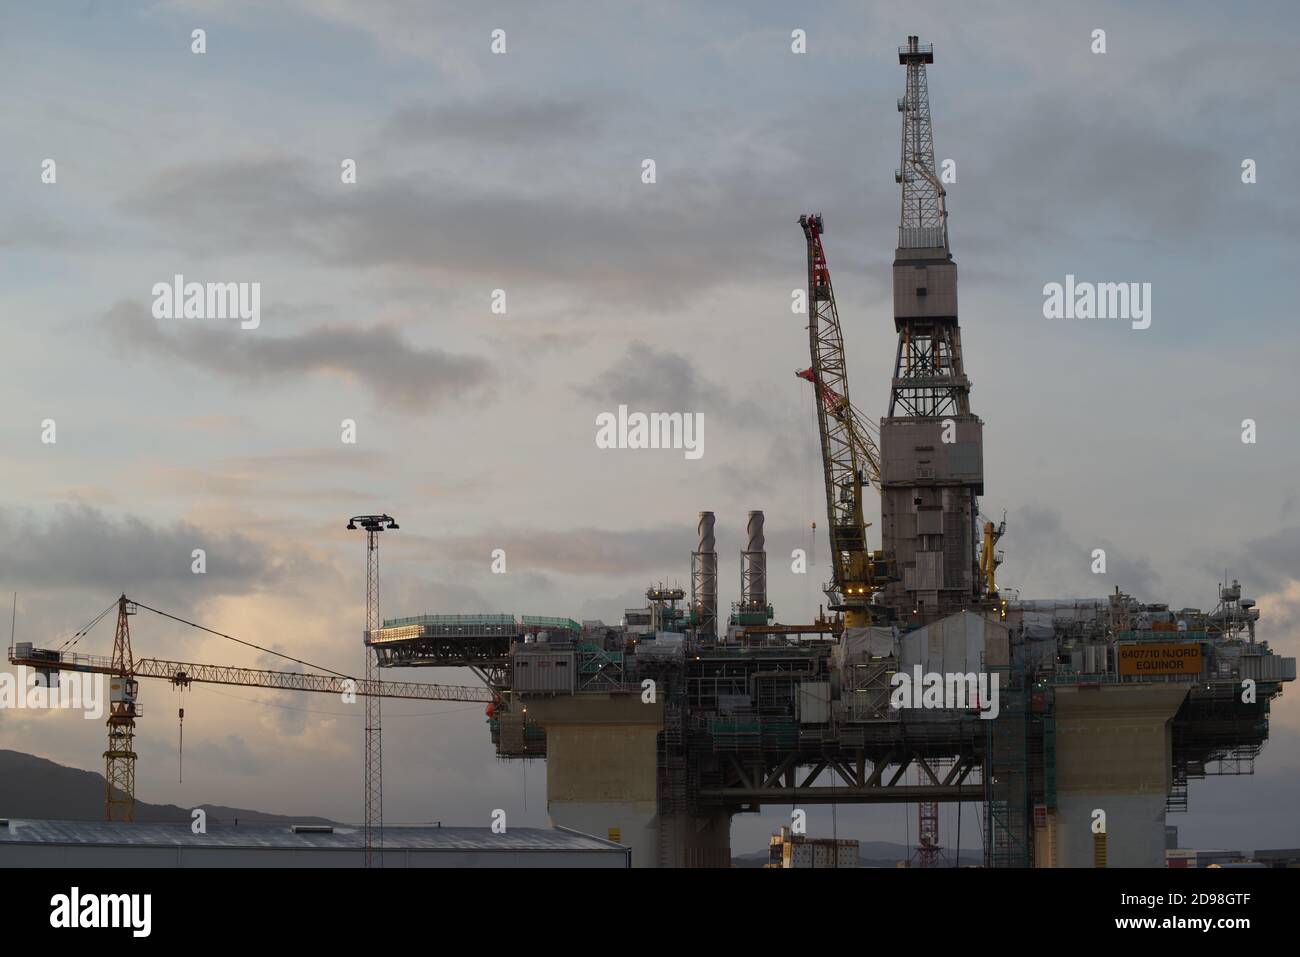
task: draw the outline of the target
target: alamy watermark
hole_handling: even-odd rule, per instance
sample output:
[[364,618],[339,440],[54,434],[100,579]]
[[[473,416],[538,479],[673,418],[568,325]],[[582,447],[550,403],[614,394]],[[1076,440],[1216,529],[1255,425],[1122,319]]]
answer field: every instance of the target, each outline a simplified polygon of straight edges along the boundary
[[86,719],[97,720],[104,715],[104,674],[58,671],[50,674],[19,665],[15,674],[0,671],[0,710],[17,709],[44,710],[84,710]]
[[1087,319],[1092,318],[1130,320],[1133,329],[1142,330],[1149,328],[1151,321],[1151,282],[1092,283],[1087,281],[1077,282],[1073,274],[1066,274],[1065,283],[1050,282],[1043,287],[1044,302],[1042,315],[1049,319]]
[[596,416],[596,446],[602,449],[682,449],[687,460],[698,460],[704,453],[704,413],[628,412],[627,405],[619,405],[617,413],[603,412]]
[[891,688],[890,706],[894,709],[917,708],[955,710],[979,710],[981,719],[992,720],[1000,713],[999,694],[999,675],[995,673],[950,673],[924,672],[920,664],[914,666],[911,676],[905,671],[896,672],[890,679]]
[[220,319],[239,318],[242,330],[256,329],[260,324],[260,282],[185,282],[182,274],[175,274],[171,283],[163,282],[155,283],[150,291],[154,298],[152,313],[155,319]]
[[147,893],[115,894],[82,893],[76,885],[66,894],[56,894],[51,899],[50,927],[58,929],[99,928],[117,928],[130,929],[134,938],[148,937],[151,932],[151,913],[152,895]]

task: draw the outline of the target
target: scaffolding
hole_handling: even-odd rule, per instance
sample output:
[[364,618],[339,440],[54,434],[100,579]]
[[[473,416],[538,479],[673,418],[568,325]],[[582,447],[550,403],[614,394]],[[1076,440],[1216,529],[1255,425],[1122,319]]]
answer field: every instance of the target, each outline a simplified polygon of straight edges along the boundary
[[1032,835],[1029,825],[1029,726],[1023,668],[1018,663],[1007,666],[986,666],[987,670],[1000,675],[1000,711],[998,717],[987,722],[984,781],[985,795],[984,846],[986,867],[1029,867],[1032,861]]

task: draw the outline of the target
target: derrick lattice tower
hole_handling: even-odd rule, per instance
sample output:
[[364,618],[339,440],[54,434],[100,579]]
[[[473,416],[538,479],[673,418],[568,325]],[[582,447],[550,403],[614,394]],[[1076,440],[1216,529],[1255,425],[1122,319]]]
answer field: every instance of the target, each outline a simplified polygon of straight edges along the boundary
[[895,181],[901,185],[900,223],[893,272],[894,315],[898,340],[887,415],[880,421],[883,551],[895,559],[898,577],[885,589],[885,601],[900,619],[927,622],[973,606],[982,598],[977,549],[978,496],[983,493],[982,421],[970,411],[970,382],[964,370],[957,304],[957,268],[950,253],[945,190],[936,166],[926,67],[934,62],[933,48],[912,35],[899,51],[899,61],[906,69],[906,89],[897,106],[902,116],[901,154]]

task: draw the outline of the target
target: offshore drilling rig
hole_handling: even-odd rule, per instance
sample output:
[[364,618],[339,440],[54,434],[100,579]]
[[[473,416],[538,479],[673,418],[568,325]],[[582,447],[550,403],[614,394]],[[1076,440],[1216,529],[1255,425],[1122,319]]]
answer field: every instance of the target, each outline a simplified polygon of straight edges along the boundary
[[[772,805],[915,803],[920,809],[918,864],[938,862],[938,805],[945,802],[979,803],[986,866],[1164,866],[1165,814],[1187,808],[1187,781],[1207,775],[1250,773],[1268,734],[1269,703],[1295,675],[1295,659],[1277,656],[1255,635],[1260,609],[1225,579],[1211,611],[1140,602],[1119,590],[1092,600],[1011,600],[996,588],[997,543],[1006,525],[981,519],[977,498],[983,494],[982,422],[970,409],[943,184],[936,175],[926,73],[934,51],[913,35],[897,53],[906,70],[900,166],[901,214],[893,272],[896,355],[886,415],[875,425],[853,405],[820,214],[801,216],[808,267],[810,368],[797,374],[811,382],[819,430],[832,552],[828,615],[803,625],[776,624],[768,599],[762,511],[749,512],[739,599],[724,622],[719,605],[714,512],[700,512],[689,590],[656,584],[620,624],[514,615],[426,615],[385,621],[368,641],[381,667],[470,667],[493,694],[486,715],[499,756],[547,759],[548,809],[553,822],[630,845],[636,866],[728,866],[731,817]],[[864,493],[874,487],[881,495],[881,548],[868,547]],[[1098,809],[1105,813],[1105,832],[1093,832]]]

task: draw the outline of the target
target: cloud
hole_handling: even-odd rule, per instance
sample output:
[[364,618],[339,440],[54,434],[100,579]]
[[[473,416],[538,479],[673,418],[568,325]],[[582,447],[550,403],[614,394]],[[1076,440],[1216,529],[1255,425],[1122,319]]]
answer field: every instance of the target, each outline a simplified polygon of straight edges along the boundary
[[491,607],[491,603],[476,588],[455,582],[441,581],[409,576],[398,576],[390,583],[385,583],[383,618],[395,618],[427,613],[446,614],[471,614],[482,613]]
[[0,249],[30,249],[65,250],[78,242],[77,230],[72,227],[64,227],[48,221],[28,219],[24,216],[17,222],[8,222],[0,236]]
[[[1257,630],[1257,637],[1270,643],[1277,653],[1293,656],[1300,654],[1300,579],[1293,579],[1283,588],[1259,594],[1258,605],[1261,615]],[[1296,726],[1300,729],[1300,712],[1294,715]]]
[[[1300,526],[1290,526],[1246,542],[1236,559],[1229,564],[1227,569],[1229,576],[1241,580],[1243,588],[1256,592],[1284,590],[1300,576]],[[1215,562],[1206,562],[1203,566],[1206,572],[1213,573],[1218,581],[1224,573],[1224,561]]]
[[700,412],[723,419],[743,421],[743,409],[731,400],[725,392],[707,381],[687,356],[637,340],[630,344],[622,357],[590,382],[572,387],[579,396],[607,406],[626,404],[631,410]]
[[[60,507],[45,517],[14,508],[0,508],[0,578],[44,591],[85,588],[150,595],[160,586],[181,587],[204,597],[250,592],[311,569],[289,565],[258,543],[237,534],[221,533],[185,522],[156,524],[135,516],[112,517],[109,513],[87,505]],[[192,572],[192,551],[198,547],[206,551],[207,574],[197,575]]]
[[444,146],[451,139],[487,146],[534,147],[545,141],[571,142],[573,137],[590,136],[596,132],[596,111],[591,105],[574,101],[530,100],[517,102],[478,101],[473,103],[424,104],[400,109],[385,123],[384,134],[401,144],[437,143]]
[[[443,5],[440,12],[433,12],[426,2],[413,3],[408,0],[386,0],[358,3],[345,0],[291,0],[295,12],[303,17],[314,17],[338,26],[359,31],[380,48],[424,61],[435,66],[445,80],[454,83],[477,83],[483,73],[472,52],[480,50],[487,54],[487,29],[470,33],[456,15],[464,10],[454,4]],[[263,16],[260,4],[256,16]]]
[[510,574],[528,570],[546,573],[613,575],[644,573],[661,573],[666,569],[689,569],[689,555],[695,544],[693,527],[670,526],[653,529],[617,531],[583,528],[562,531],[510,529],[459,537],[445,542],[445,553],[456,556],[482,556],[485,568],[493,549],[505,549]]
[[[999,578],[1000,584],[1018,588],[1022,597],[1103,597],[1116,587],[1142,601],[1160,601],[1155,593],[1160,579],[1146,556],[1132,554],[1104,540],[1081,543],[1065,530],[1060,511],[1053,508],[1026,506],[1008,512],[1008,532],[1003,542],[1008,559]],[[1102,548],[1106,553],[1106,574],[1091,574],[1092,550]]]
[[214,770],[239,775],[274,772],[278,766],[274,756],[263,749],[256,750],[238,734],[228,734],[220,739],[200,739],[190,746],[190,763],[200,763]]
[[488,385],[490,365],[483,358],[449,353],[438,348],[420,349],[405,341],[395,329],[382,326],[363,328],[324,325],[295,335],[277,337],[240,329],[233,324],[225,327],[190,326],[168,333],[139,301],[120,301],[105,316],[106,331],[119,347],[132,354],[147,352],[238,381],[257,383],[280,383],[289,377],[323,373],[359,383],[383,404],[414,412],[426,410],[440,403]]
[[[429,174],[391,174],[350,191],[336,188],[337,175],[288,156],[233,159],[165,169],[120,202],[121,209],[165,230],[177,248],[193,255],[219,255],[233,250],[302,257],[335,268],[407,270],[450,284],[507,289],[515,300],[521,291],[559,290],[572,306],[630,304],[656,312],[683,307],[694,296],[726,284],[790,273],[798,281],[802,248],[795,233],[796,199],[789,191],[790,171],[755,157],[744,167],[707,165],[661,154],[657,186],[640,184],[640,156],[590,159],[573,167],[566,183],[542,178],[526,168],[493,185],[483,172],[443,174],[431,188]],[[773,224],[789,221],[786,231],[773,235]]]
[[360,460],[346,448],[290,448],[277,452],[234,457],[226,461],[228,465],[237,470],[273,471],[277,474],[292,472],[316,473],[324,469],[355,469],[370,470],[377,466],[391,464],[392,456],[381,451],[369,451],[364,460]]
[[178,424],[187,429],[200,429],[211,430],[215,432],[248,428],[251,423],[246,416],[219,414],[209,415],[188,417],[180,420]]

